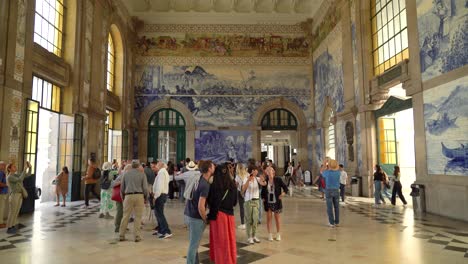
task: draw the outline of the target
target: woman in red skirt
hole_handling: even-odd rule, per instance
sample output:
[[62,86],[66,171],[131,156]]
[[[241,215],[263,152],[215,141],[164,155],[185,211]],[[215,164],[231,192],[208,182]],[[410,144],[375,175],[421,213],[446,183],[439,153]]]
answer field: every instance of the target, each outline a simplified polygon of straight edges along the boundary
[[235,182],[230,176],[227,164],[222,164],[224,165],[217,166],[214,175],[213,180],[208,197],[208,203],[210,210],[208,217],[210,225],[210,258],[212,262],[227,264],[237,263],[237,257],[236,240],[235,227],[234,208],[237,203],[237,190]]

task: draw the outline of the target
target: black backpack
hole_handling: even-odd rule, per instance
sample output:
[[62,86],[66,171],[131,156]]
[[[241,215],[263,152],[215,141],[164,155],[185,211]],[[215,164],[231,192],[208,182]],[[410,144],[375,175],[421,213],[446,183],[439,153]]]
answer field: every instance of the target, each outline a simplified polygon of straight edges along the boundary
[[110,171],[106,170],[108,171],[103,171],[103,176],[101,180],[101,185],[100,183],[101,189],[108,190],[111,184],[111,180],[109,179],[109,175]]
[[95,170],[92,176],[93,179],[99,179],[101,176],[101,170],[99,168],[95,168]]

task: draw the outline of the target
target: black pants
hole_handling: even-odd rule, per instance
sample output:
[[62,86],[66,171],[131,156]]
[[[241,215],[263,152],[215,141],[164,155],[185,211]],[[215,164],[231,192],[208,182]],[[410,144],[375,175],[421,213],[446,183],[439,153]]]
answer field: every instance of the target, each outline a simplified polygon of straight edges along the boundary
[[85,194],[84,192],[85,204],[87,206],[89,206],[89,192],[91,192],[99,201],[100,199],[100,195],[99,195],[95,192],[95,188],[96,184],[85,184]]
[[406,205],[407,203],[405,198],[403,194],[402,193],[402,187],[401,182],[397,181],[394,184],[392,192],[391,202],[393,206],[394,205],[396,204],[396,195],[397,193],[399,197],[403,203],[404,204]]
[[[169,182],[169,187],[168,196],[170,200],[174,199],[174,193],[180,191],[177,189],[179,189],[177,185],[177,182],[173,180]],[[180,196],[180,193],[179,194]]]
[[293,183],[293,186],[297,185],[296,184],[296,182],[293,176],[286,176],[287,187],[288,185],[288,188],[291,182]]
[[244,222],[244,197],[242,196],[240,191],[238,191],[238,201],[240,209],[240,215],[241,223],[243,226]]
[[340,185],[340,194],[342,202],[344,202],[345,198],[345,186],[347,185],[341,184]]

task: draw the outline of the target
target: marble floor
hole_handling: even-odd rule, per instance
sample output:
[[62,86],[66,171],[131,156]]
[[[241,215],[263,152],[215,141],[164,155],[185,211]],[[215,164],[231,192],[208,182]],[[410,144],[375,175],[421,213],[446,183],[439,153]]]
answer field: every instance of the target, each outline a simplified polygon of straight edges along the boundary
[[[285,198],[282,219],[282,241],[268,242],[265,221],[259,226],[261,243],[253,245],[245,244],[246,236],[244,231],[237,229],[238,245],[238,263],[380,263],[425,263],[468,263],[468,223],[431,215],[414,215],[412,208],[385,206],[378,208],[372,207],[372,199],[348,197],[345,205],[340,208],[341,224],[338,228],[327,228],[325,205],[315,189],[308,188],[302,191],[295,191],[293,197]],[[187,230],[183,226],[183,204],[177,201],[170,201],[166,206],[166,214],[174,236],[165,240],[161,240],[152,235],[151,229],[155,226],[154,219],[147,210],[144,216],[143,241],[139,243],[131,241],[117,242],[118,235],[114,231],[113,220],[102,219],[98,218],[98,203],[92,203],[91,209],[80,209],[82,202],[69,203],[65,208],[53,207],[53,203],[41,203],[33,215],[20,216],[21,228],[19,234],[12,236],[7,234],[5,229],[0,230],[0,263],[45,263],[49,264],[58,263],[186,263],[184,258],[188,244]],[[206,230],[199,250],[202,263],[208,263],[208,230]],[[132,239],[131,230],[126,237]],[[235,220],[239,220],[237,210]],[[132,224],[128,226],[132,230]]]

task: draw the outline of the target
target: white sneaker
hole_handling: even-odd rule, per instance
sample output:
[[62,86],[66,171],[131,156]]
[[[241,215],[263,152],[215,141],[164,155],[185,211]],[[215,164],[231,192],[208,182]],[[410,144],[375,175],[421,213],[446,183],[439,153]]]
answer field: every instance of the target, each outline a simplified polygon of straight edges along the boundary
[[256,237],[254,237],[253,240],[255,243],[260,243],[260,240]]
[[272,233],[269,233],[269,238],[268,239],[269,241],[273,241],[273,237]]
[[240,229],[245,230],[246,228],[245,224],[242,224],[237,227]]
[[254,244],[255,243],[253,239],[254,238],[248,238],[247,241],[248,244]]
[[281,237],[280,233],[277,233],[276,237],[276,241],[281,241]]
[[332,224],[328,224],[328,225],[330,228],[334,228],[336,226]]

